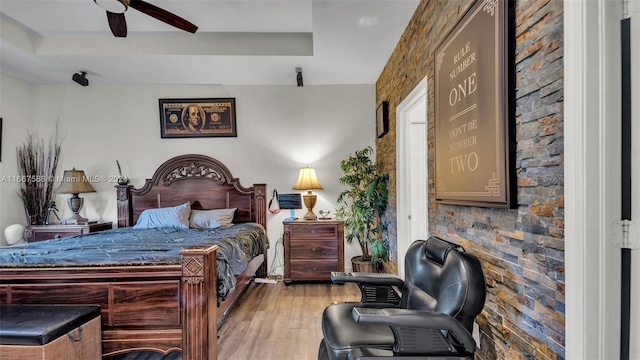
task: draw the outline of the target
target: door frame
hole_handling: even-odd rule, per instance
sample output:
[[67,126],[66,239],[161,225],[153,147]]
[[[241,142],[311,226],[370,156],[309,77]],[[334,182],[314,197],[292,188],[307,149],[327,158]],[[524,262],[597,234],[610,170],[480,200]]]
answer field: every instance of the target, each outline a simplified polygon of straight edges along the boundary
[[396,190],[397,200],[397,235],[398,275],[404,278],[404,256],[409,246],[400,239],[406,239],[411,233],[411,221],[409,218],[410,214],[408,208],[411,203],[409,200],[409,187],[406,185],[408,181],[405,176],[408,172],[410,145],[405,139],[409,137],[409,132],[411,127],[409,113],[418,103],[423,102],[425,107],[424,121],[424,142],[421,147],[424,151],[421,157],[425,160],[420,162],[425,166],[420,172],[424,173],[424,179],[425,195],[423,200],[425,209],[427,213],[424,219],[425,224],[425,229],[428,229],[428,194],[427,190],[428,182],[428,166],[427,141],[428,123],[427,116],[428,100],[427,95],[428,81],[426,76],[416,86],[402,101],[396,108],[396,165],[397,163],[396,172],[397,186]]
[[564,29],[564,69],[565,203],[565,303],[566,359],[619,358],[620,312],[620,250],[614,247],[612,232],[613,222],[620,219],[620,120],[620,78],[619,21],[621,17],[622,1],[579,1],[565,0],[563,13]]

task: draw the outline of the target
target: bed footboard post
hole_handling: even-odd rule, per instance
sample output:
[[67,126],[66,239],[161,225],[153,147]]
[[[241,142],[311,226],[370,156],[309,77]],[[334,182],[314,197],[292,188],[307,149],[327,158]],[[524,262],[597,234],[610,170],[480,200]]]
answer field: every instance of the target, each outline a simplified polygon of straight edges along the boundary
[[133,211],[131,193],[132,185],[116,185],[117,193],[116,192],[117,200],[117,207],[118,221],[117,226],[118,228],[132,226],[133,224]]
[[[266,213],[267,205],[266,188],[266,184],[253,184],[254,192],[255,206],[256,218],[254,221],[261,224],[267,230],[267,211]],[[255,275],[260,278],[266,277],[268,274],[268,266],[267,262],[268,258],[268,253],[265,248],[264,256],[264,260],[262,264]]]
[[181,295],[183,331],[182,340],[182,360],[215,360],[217,351],[217,308],[216,285],[216,251],[218,247],[214,245],[209,247],[198,247],[183,249],[180,253],[182,257],[182,264]]

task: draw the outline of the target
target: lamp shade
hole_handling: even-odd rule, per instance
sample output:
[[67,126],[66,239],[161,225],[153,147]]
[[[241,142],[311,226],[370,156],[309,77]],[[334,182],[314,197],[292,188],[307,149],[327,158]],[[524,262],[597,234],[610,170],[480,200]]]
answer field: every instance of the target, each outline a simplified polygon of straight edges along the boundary
[[300,169],[298,180],[292,188],[294,190],[323,190],[323,187],[319,183],[316,174],[315,169],[307,166]]
[[65,170],[63,176],[62,181],[60,185],[57,190],[58,193],[63,194],[77,194],[84,193],[97,192],[96,191],[88,180],[83,170],[77,170],[74,168],[71,170]]

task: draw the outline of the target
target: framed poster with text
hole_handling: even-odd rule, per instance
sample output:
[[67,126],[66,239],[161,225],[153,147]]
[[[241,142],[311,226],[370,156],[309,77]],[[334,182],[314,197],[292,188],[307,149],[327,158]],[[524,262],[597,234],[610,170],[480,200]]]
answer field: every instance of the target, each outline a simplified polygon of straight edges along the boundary
[[161,138],[167,138],[206,137],[236,137],[236,115],[235,98],[205,98],[201,99],[159,99],[159,108],[161,128]]
[[436,202],[474,206],[513,208],[517,205],[515,186],[515,150],[514,129],[515,77],[513,61],[514,52],[513,1],[503,0],[476,0],[437,48],[434,56],[435,106],[435,194]]

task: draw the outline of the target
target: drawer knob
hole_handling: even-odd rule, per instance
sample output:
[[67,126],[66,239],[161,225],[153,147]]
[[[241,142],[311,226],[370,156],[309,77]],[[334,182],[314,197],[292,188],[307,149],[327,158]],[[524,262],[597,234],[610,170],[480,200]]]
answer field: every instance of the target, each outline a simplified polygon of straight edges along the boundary
[[60,235],[59,234],[55,234],[54,237],[55,239],[59,239],[60,237]]
[[316,252],[317,250],[314,246],[311,250],[312,252]]
[[314,230],[313,228],[311,231],[312,234],[315,234],[316,232],[315,228]]

